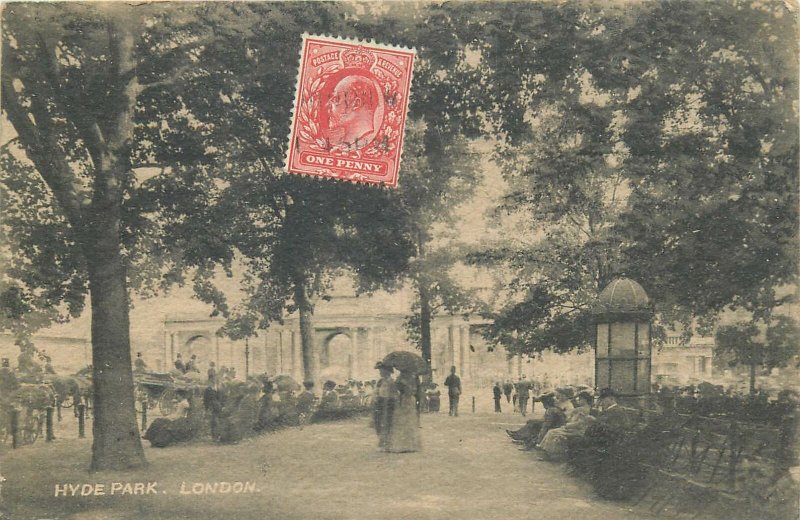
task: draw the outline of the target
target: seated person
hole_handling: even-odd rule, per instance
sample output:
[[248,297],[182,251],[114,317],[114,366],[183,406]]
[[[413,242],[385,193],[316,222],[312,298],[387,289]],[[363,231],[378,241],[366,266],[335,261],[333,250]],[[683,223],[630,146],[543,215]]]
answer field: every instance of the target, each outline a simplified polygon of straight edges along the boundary
[[617,403],[616,395],[611,388],[604,388],[599,392],[595,410],[595,415],[600,423],[613,429],[628,430],[636,426],[637,422],[636,416],[629,413]]
[[535,439],[530,439],[526,442],[525,449],[532,449],[540,444],[548,432],[560,428],[566,424],[567,420],[565,413],[557,406],[554,395],[545,395],[541,400],[545,409],[544,418]]
[[184,373],[185,371],[185,367],[184,362],[183,362],[181,353],[178,353],[174,362],[174,366],[175,370],[181,372],[179,373]]
[[507,434],[515,441],[524,443],[527,447],[531,447],[539,443],[548,431],[563,426],[566,421],[566,415],[556,403],[554,394],[550,393],[539,397],[535,400],[542,402],[545,409],[544,419],[534,419],[530,420],[520,429],[516,431],[511,431],[507,430]]
[[184,367],[184,373],[188,373],[193,372],[200,373],[199,369],[197,366],[197,357],[194,353]]
[[340,398],[338,393],[336,390],[337,386],[334,381],[328,380],[323,384],[323,393],[320,405],[320,409],[330,410],[338,408],[340,403]]
[[278,398],[272,382],[268,381],[263,384],[262,390],[262,394],[258,402],[258,408],[259,410],[256,425],[256,430],[260,431],[277,428],[281,413]]
[[297,398],[296,403],[297,412],[302,416],[305,417],[309,416],[313,411],[316,399],[316,397],[313,392],[314,382],[312,381],[307,381],[303,382],[304,390]]
[[567,418],[567,422],[563,426],[548,431],[537,445],[549,456],[556,458],[566,455],[568,440],[578,437],[583,436],[589,426],[595,420],[590,414],[593,397],[587,392],[580,392],[576,398],[578,406],[570,412]]

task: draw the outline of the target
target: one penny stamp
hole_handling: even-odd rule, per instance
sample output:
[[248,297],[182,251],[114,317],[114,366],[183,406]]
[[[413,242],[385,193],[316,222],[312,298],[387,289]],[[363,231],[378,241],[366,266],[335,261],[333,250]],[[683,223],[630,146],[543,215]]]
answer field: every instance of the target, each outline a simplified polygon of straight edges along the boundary
[[325,37],[304,35],[286,167],[288,172],[396,187],[410,92],[415,51],[411,49]]

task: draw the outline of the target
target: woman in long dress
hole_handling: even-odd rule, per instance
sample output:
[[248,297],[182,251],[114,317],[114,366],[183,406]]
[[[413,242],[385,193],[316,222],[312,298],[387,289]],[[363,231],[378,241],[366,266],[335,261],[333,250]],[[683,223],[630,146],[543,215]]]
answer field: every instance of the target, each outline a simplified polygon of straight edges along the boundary
[[544,436],[539,444],[540,448],[551,458],[560,458],[566,456],[569,440],[583,436],[590,424],[595,420],[590,414],[593,399],[590,393],[585,392],[581,392],[576,399],[580,404],[569,413],[566,424],[558,428],[549,430]]
[[398,392],[398,396],[394,410],[386,448],[388,452],[398,453],[419,451],[421,447],[421,434],[419,426],[417,409],[418,383],[417,377],[415,373],[401,371],[395,383]]

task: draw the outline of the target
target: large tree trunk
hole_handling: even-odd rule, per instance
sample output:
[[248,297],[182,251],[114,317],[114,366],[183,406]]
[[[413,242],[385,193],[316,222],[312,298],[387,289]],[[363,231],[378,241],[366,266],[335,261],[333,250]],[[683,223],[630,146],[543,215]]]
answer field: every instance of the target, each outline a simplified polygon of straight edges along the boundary
[[[94,405],[93,442],[91,468],[95,470],[122,469],[143,465],[145,461],[135,416],[129,332],[129,306],[126,275],[121,251],[120,232],[121,212],[126,177],[130,172],[131,143],[134,137],[134,119],[137,95],[141,90],[137,77],[135,25],[122,13],[110,9],[105,32],[98,34],[96,42],[100,43],[103,33],[108,39],[107,63],[92,69],[93,82],[100,87],[91,98],[75,92],[76,85],[64,85],[56,46],[45,33],[35,46],[36,58],[23,63],[14,59],[4,60],[2,71],[3,108],[17,131],[20,141],[42,178],[52,191],[60,209],[76,233],[81,250],[86,259],[92,308],[92,342]],[[63,141],[74,141],[75,136],[63,133],[61,123],[53,124],[64,117],[75,126],[82,144],[72,143],[91,157],[93,166],[91,186],[74,169],[73,159],[81,154],[70,155],[64,151]],[[26,77],[33,79],[20,82],[30,94],[30,104],[20,101],[16,88],[17,79]],[[8,43],[4,41],[4,55],[14,56]]]
[[[420,308],[420,339],[421,355],[426,362],[430,370],[431,367],[432,347],[431,330],[432,314],[430,300],[429,289],[425,280],[419,280],[419,286]],[[425,377],[428,379],[433,376],[431,374]]]
[[92,316],[92,358],[93,362],[94,408],[93,437],[91,470],[125,469],[143,465],[145,460],[136,419],[134,398],[129,327],[129,304],[125,271],[120,251],[119,230],[119,218],[114,211],[95,213],[95,218],[89,229],[93,234],[93,242],[86,246],[90,288]]
[[[428,374],[425,375],[426,383],[432,380],[431,366],[432,348],[431,332],[432,312],[430,298],[430,287],[428,277],[423,273],[419,273],[417,281],[419,291],[420,303],[420,343],[421,355],[426,362],[428,367]],[[425,258],[425,251],[426,239],[421,232],[417,232],[417,242],[418,255],[421,260]]]
[[295,303],[298,308],[304,372],[304,380],[309,381],[317,381],[319,374],[319,354],[315,345],[313,323],[313,316],[314,308],[309,296],[305,282],[295,282]]

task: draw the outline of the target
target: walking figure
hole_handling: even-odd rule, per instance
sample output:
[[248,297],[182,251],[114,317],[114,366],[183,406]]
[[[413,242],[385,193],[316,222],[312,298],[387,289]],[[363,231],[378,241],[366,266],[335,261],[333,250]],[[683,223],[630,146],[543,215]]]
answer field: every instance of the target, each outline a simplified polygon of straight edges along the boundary
[[503,393],[502,389],[499,382],[496,382],[493,388],[493,396],[495,407],[495,413],[501,413],[501,400]]
[[444,385],[448,387],[449,407],[449,415],[458,417],[458,403],[462,390],[460,378],[456,374],[456,367],[452,365],[449,375],[444,382]]
[[511,397],[513,390],[513,385],[510,380],[506,380],[506,381],[503,386],[503,392],[506,398],[508,404],[512,403],[511,402]]
[[530,395],[530,384],[526,379],[526,375],[523,375],[517,385],[518,405],[522,416],[526,416],[527,412],[527,403],[529,399]]

